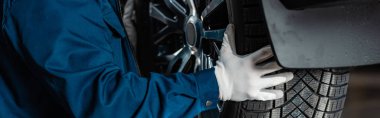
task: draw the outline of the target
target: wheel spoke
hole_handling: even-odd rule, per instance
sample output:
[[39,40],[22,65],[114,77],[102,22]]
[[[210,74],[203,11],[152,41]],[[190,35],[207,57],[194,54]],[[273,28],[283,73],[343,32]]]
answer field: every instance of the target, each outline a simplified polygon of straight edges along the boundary
[[201,65],[201,61],[202,61],[199,55],[200,54],[195,54],[195,59],[194,68],[193,72],[197,72],[197,71],[202,69]]
[[177,23],[177,20],[169,18],[167,15],[162,12],[163,11],[159,9],[157,5],[151,4],[150,5],[150,16],[155,19],[158,20],[163,23],[167,25],[172,25]]
[[188,5],[190,10],[190,15],[195,16],[197,16],[197,10],[195,6],[194,0],[187,0]]
[[192,54],[188,53],[180,56],[182,56],[181,64],[177,72],[182,72],[189,61],[191,56],[191,55]]
[[[173,60],[170,61],[168,66],[167,73],[173,72],[173,68],[178,61],[180,61],[180,65],[178,69],[179,70],[174,71],[177,72],[182,72],[186,65],[188,63],[191,56],[191,54],[190,50],[186,47],[183,48],[179,50],[180,52],[177,51],[175,54],[173,54],[175,56]],[[177,55],[176,53],[178,53]]]
[[208,30],[204,31],[202,37],[203,35],[203,38],[208,39],[215,40],[213,41],[218,41],[222,42],[223,41],[223,37],[224,35],[225,29],[218,29],[216,30]]
[[186,16],[186,12],[187,12],[185,7],[184,7],[176,0],[164,0],[164,1],[166,5],[167,6],[174,12],[181,14],[182,16]]
[[219,57],[220,54],[220,50],[216,43],[214,42],[212,43],[214,50]]
[[201,19],[202,17],[203,19],[210,15],[214,10],[224,2],[224,0],[212,0],[210,4],[206,6],[206,7],[203,11],[201,15]]
[[170,55],[166,55],[162,56],[165,60],[169,62],[174,59],[175,59],[175,57],[184,49],[182,48],[180,49],[174,53]]
[[169,60],[169,64],[167,69],[167,73],[171,73],[175,63],[180,59],[178,55],[179,55],[184,52],[183,51],[184,48],[182,48],[180,49],[170,56],[171,57],[175,57],[171,59],[173,60]]
[[172,28],[168,26],[166,26],[163,28],[155,34],[153,35],[153,39],[157,39],[156,40],[154,43],[154,44],[158,44],[159,43],[167,37],[165,36],[167,36],[171,34],[176,32],[177,31]]

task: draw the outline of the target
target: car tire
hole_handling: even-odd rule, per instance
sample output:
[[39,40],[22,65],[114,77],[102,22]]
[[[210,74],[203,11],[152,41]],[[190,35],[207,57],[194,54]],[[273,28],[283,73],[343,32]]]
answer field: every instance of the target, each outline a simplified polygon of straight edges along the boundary
[[[284,98],[272,101],[263,101],[225,102],[220,116],[228,118],[232,117],[247,118],[283,118],[301,117],[324,118],[326,117],[337,118],[341,117],[347,92],[349,77],[349,71],[346,69],[313,69],[309,70],[285,70],[288,71],[293,71],[296,77],[291,81],[285,84],[274,87],[272,88],[275,89],[284,90]],[[235,40],[237,54],[241,54],[242,55],[250,53],[263,47],[270,44],[270,38],[262,6],[261,0],[226,0],[229,17],[229,22],[235,24],[236,32],[235,30],[236,35]]]
[[280,99],[271,101],[255,101],[233,102],[225,102],[220,117],[230,118],[232,117],[237,118],[291,118],[295,117],[306,118],[337,118],[341,117],[347,92],[348,83],[349,79],[349,75],[348,71],[336,70],[330,70],[316,69],[314,70],[294,70],[295,78],[287,83],[272,88],[275,89],[283,90],[285,93],[284,97]]

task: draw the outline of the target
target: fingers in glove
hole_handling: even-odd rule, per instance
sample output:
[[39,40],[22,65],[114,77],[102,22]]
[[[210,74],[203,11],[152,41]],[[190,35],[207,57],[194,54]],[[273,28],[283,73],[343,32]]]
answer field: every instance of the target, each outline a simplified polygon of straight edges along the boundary
[[253,91],[250,95],[249,93],[250,100],[259,100],[264,101],[271,100],[275,100],[283,97],[284,95],[283,91],[279,90],[269,90],[263,89],[265,90],[261,90],[257,92],[258,91],[254,92]]
[[262,84],[263,88],[267,88],[279,85],[287,82],[293,79],[294,77],[293,73],[291,72],[285,72],[283,73],[276,74],[274,75],[270,75],[262,77],[262,80],[260,80],[264,83]]
[[[223,42],[226,41],[228,41],[225,43],[229,43],[234,42],[235,36],[235,28],[233,24],[228,24],[228,25],[224,33],[225,38],[226,37],[223,41]],[[226,40],[227,39],[229,40]]]
[[257,68],[259,72],[263,75],[271,73],[282,69],[282,67],[278,65],[279,64],[275,61],[271,61],[273,62],[270,62],[260,66],[257,65],[256,68],[256,70]]
[[222,45],[222,49],[230,50],[231,51],[235,50],[234,46],[235,47],[234,43],[235,45],[235,29],[233,24],[229,24],[227,27],[225,32],[224,33],[223,41]]
[[266,60],[272,57],[273,57],[273,53],[271,48],[270,46],[266,46],[253,53],[249,56],[247,57],[250,58],[251,58],[255,65],[256,64],[257,64]]

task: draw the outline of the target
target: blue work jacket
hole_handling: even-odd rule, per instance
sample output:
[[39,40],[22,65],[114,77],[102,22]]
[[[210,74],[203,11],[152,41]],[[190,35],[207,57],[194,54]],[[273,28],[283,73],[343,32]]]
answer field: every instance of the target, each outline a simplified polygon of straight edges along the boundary
[[202,111],[215,108],[218,101],[218,88],[213,69],[206,70],[193,74],[178,73],[166,76],[152,72],[150,77],[143,77],[139,75],[125,32],[120,20],[116,0],[1,0],[2,6],[0,52],[0,118],[15,117],[97,117],[101,118],[108,117],[193,117]]

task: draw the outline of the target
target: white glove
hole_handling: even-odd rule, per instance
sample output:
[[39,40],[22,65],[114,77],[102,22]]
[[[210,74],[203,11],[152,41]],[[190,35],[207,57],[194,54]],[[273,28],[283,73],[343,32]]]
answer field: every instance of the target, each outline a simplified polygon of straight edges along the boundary
[[230,24],[227,28],[225,32],[219,59],[215,68],[215,74],[218,82],[219,88],[219,93],[220,99],[224,101],[229,100],[235,101],[256,100],[271,100],[278,99],[283,97],[283,91],[279,90],[269,90],[265,88],[267,88],[282,84],[292,79],[293,77],[293,73],[289,72],[272,75],[268,76],[263,76],[265,75],[282,69],[275,61],[267,63],[263,65],[255,65],[268,59],[273,56],[271,48],[267,46],[251,54],[246,55],[242,56],[237,55],[231,45],[235,46],[229,42],[234,43],[234,26]]

